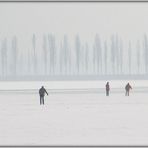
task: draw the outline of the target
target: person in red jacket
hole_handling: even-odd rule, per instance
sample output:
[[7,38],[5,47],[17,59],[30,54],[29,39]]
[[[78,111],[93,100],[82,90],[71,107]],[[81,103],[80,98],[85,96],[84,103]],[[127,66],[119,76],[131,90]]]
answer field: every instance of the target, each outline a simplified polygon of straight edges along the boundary
[[109,87],[109,82],[107,82],[106,85],[106,96],[109,96],[110,86]]
[[128,83],[127,84],[125,87],[126,93],[125,91],[125,96],[129,96],[129,92],[131,88],[132,89],[131,85]]

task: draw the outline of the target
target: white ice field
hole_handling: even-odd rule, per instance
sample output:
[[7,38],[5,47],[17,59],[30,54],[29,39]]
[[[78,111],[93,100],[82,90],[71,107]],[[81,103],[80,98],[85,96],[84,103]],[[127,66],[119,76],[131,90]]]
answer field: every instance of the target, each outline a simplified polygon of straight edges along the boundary
[[[0,145],[66,145],[148,145],[148,81],[132,81],[110,81],[111,90],[109,98],[105,96],[105,81],[62,81],[58,82],[54,81],[48,82],[0,82]],[[43,85],[46,87],[50,95],[45,97],[45,105],[40,107],[39,103],[38,88]],[[129,97],[125,96],[124,87],[127,82],[130,82],[133,88]]]

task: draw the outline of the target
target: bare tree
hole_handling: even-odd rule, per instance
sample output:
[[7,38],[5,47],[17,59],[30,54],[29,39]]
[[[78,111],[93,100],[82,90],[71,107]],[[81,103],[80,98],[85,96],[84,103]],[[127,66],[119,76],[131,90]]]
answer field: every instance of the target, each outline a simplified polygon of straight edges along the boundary
[[77,34],[75,41],[75,45],[76,59],[76,64],[77,74],[79,74],[80,68],[80,60],[81,54],[80,56],[81,45],[79,36]]
[[115,39],[114,34],[111,38],[111,56],[112,70],[112,74],[115,74],[115,47],[116,49],[115,44]]
[[128,60],[129,70],[129,74],[131,74],[131,49],[132,49],[131,45],[131,41],[129,41],[128,52]]
[[63,57],[62,55],[63,61],[62,59],[63,63],[64,68],[63,66],[64,69],[64,73],[67,74],[68,72],[68,70],[69,58],[68,59],[69,53],[68,41],[68,37],[65,35],[64,34],[63,47]]
[[147,75],[148,73],[148,41],[146,33],[144,36],[144,55],[145,67],[145,71]]
[[34,74],[37,74],[37,57],[36,44],[36,37],[34,33],[32,38],[33,52],[33,62],[34,70]]
[[89,48],[87,42],[85,45],[85,71],[87,75],[88,73],[89,68],[88,70],[89,67],[88,66],[89,61],[88,50]]
[[45,69],[44,74],[47,75],[47,70],[48,72],[47,67],[48,69],[47,64],[48,53],[47,48],[47,39],[45,34],[43,37],[43,52],[44,66],[44,71]]
[[5,77],[7,73],[7,39],[6,38],[2,41],[1,54],[1,58],[2,72],[2,76]]
[[137,74],[141,73],[140,72],[140,43],[138,39],[137,44]]
[[120,45],[119,43],[119,39],[117,34],[116,33],[115,40],[115,56],[116,60],[115,58],[116,62],[116,74],[119,74],[120,64],[120,50],[119,45]]
[[98,34],[97,33],[95,37],[94,50],[95,50],[94,53],[95,62],[97,67],[97,73],[102,74],[102,66],[103,68],[102,63],[102,54],[101,43],[100,38]]
[[63,74],[63,43],[61,41],[60,47],[59,58],[59,62],[60,74]]
[[120,37],[119,50],[119,60],[120,58],[119,62],[120,64],[119,63],[120,67],[120,75],[122,75],[123,69],[123,43],[121,38]]
[[30,49],[28,49],[28,59],[26,60],[28,60],[27,64],[29,64],[27,66],[28,72],[27,72],[29,76],[31,73],[31,56]]
[[17,46],[18,43],[17,38],[15,35],[12,39],[12,72],[15,77],[17,74],[17,67],[18,53],[18,44]]
[[107,41],[105,41],[104,44],[104,59],[105,71],[105,76],[107,73],[107,67],[108,69],[107,64],[108,54]]
[[54,74],[55,73],[56,61],[56,46],[55,39],[54,35],[50,34],[48,36],[49,53],[49,57],[50,65],[49,63],[50,67],[50,74]]

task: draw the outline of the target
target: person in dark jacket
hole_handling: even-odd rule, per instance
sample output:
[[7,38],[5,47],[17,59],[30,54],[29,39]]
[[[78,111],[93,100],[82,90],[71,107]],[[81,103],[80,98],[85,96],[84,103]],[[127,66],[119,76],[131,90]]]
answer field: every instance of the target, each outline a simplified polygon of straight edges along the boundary
[[109,87],[109,82],[107,82],[106,85],[106,96],[109,96],[110,86]]
[[125,91],[126,90],[125,96],[129,96],[129,92],[131,88],[132,89],[131,85],[128,83],[127,84],[125,87]]
[[45,92],[48,96],[48,93],[44,87],[43,85],[39,90],[40,100],[40,105],[43,104],[44,106],[44,100]]

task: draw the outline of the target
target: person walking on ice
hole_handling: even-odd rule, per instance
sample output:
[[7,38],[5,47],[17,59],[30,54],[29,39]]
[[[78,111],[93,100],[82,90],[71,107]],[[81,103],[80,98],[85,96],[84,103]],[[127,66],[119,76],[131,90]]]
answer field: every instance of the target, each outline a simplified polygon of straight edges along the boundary
[[125,87],[125,91],[126,90],[125,96],[129,96],[129,92],[131,88],[132,89],[131,85],[128,83],[127,84]]
[[107,82],[106,85],[106,96],[109,96],[110,86],[109,87],[109,82]]
[[48,96],[48,93],[44,87],[43,85],[39,90],[40,100],[40,105],[42,105],[43,104],[44,106],[44,100],[45,92]]

